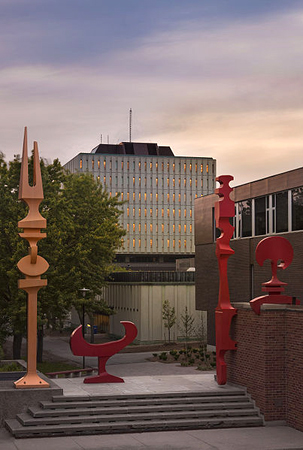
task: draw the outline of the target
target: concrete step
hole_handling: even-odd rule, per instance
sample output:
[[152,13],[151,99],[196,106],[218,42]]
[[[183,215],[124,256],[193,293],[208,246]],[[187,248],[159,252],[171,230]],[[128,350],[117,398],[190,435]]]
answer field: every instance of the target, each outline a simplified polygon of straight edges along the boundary
[[[146,406],[121,406],[103,408],[105,406],[92,408],[56,409],[42,409],[38,407],[32,407],[28,408],[28,412],[35,418],[46,417],[53,417],[81,415],[94,415],[106,413],[109,414],[118,414],[123,411],[126,413],[137,413],[146,411]],[[194,409],[197,410],[206,410],[210,411],[218,409],[218,403],[207,403],[203,404],[179,404],[174,404],[173,409],[176,411],[185,411]],[[239,402],[230,403],[228,402],[219,404],[220,410],[233,409],[237,410],[246,409],[253,409],[254,407],[253,403],[247,398]],[[169,403],[169,405],[149,405],[147,410],[158,412],[171,411],[172,407]]]
[[16,438],[73,435],[127,433],[154,431],[183,430],[188,429],[200,429],[259,426],[263,426],[263,421],[261,417],[256,416],[248,417],[203,418],[175,419],[140,420],[133,422],[124,421],[118,422],[91,423],[71,424],[61,424],[34,426],[24,426],[16,419],[7,420],[6,425],[9,430]]
[[[154,412],[147,411],[139,413],[129,413],[127,414],[123,412],[119,414],[103,414],[66,417],[53,417],[35,418],[27,413],[18,414],[17,418],[23,426],[34,426],[60,424],[90,423],[115,422],[133,422],[147,420],[155,420],[160,419],[164,420],[169,419],[188,419],[192,418],[235,417],[239,417],[239,410],[223,410],[201,411],[194,410],[190,411],[176,411]],[[241,410],[241,417],[256,416],[257,414],[256,410],[252,409]]]
[[[225,388],[220,391],[216,390],[198,391],[191,391],[160,393],[134,394],[125,394],[111,395],[110,398],[112,400],[124,400],[137,399],[168,398],[172,398],[197,397],[221,397],[222,395],[229,396],[241,396],[246,397],[246,391],[243,389],[236,389],[238,388],[231,389]],[[107,401],[110,397],[107,395],[97,395],[89,396],[85,395],[73,396],[57,395],[53,397],[53,403],[60,402],[86,401],[88,402],[92,400]]]
[[171,405],[182,403],[183,404],[219,403],[234,402],[238,402],[243,401],[244,396],[240,395],[223,395],[219,396],[188,396],[179,398],[160,396],[154,396],[142,398],[136,398],[114,399],[111,397],[107,397],[103,400],[96,399],[96,397],[91,397],[84,401],[72,400],[60,402],[56,402],[44,401],[40,403],[43,409],[62,409],[81,408],[85,407],[90,408],[102,407],[125,406],[154,405],[170,404]]

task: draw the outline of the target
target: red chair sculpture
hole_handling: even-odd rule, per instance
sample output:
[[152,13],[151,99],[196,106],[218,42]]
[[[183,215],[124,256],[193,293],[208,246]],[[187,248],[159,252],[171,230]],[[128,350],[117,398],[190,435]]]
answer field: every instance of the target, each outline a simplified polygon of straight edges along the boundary
[[137,328],[132,322],[126,321],[119,322],[125,327],[125,336],[119,340],[102,344],[91,344],[85,341],[82,334],[82,325],[81,325],[71,333],[70,344],[71,349],[74,355],[79,356],[94,356],[98,357],[98,376],[91,376],[84,379],[84,383],[119,383],[125,381],[121,378],[107,373],[105,366],[109,358],[120,351],[134,340],[137,335]]
[[233,180],[233,176],[225,175],[215,179],[220,183],[220,187],[215,192],[220,198],[215,205],[215,212],[216,226],[221,230],[221,234],[216,243],[216,255],[218,260],[220,280],[218,305],[215,311],[216,341],[216,364],[217,382],[220,386],[227,383],[227,370],[226,363],[224,359],[225,352],[229,350],[236,350],[236,342],[231,339],[229,334],[232,317],[237,314],[237,310],[231,306],[230,301],[227,272],[227,266],[228,258],[234,253],[229,244],[233,234],[234,228],[230,223],[230,218],[234,216],[235,207],[233,201],[229,198],[230,193],[233,189],[229,186],[230,181]]
[[[281,295],[287,283],[280,281],[277,276],[277,269],[286,269],[291,264],[293,257],[293,249],[289,241],[282,237],[274,236],[265,238],[258,243],[255,253],[256,260],[261,267],[267,259],[271,260],[272,277],[270,281],[262,283],[263,288],[262,289],[263,292],[268,292],[268,294],[256,298],[250,301],[251,308],[253,309],[256,314],[260,314],[261,305],[265,303],[276,304],[291,304],[293,299],[289,296],[285,295]],[[295,299],[295,304],[300,304],[299,300]]]

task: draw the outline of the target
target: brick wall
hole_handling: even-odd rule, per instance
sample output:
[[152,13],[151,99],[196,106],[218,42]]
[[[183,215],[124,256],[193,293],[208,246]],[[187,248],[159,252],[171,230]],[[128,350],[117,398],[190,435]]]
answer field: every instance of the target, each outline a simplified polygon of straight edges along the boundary
[[238,342],[237,351],[227,352],[225,358],[228,368],[228,381],[245,386],[264,416],[266,421],[279,420],[286,420],[289,425],[303,431],[303,341],[302,337],[303,319],[303,308],[281,305],[263,305],[260,316],[254,313],[247,303],[234,303],[234,307],[238,308],[238,313],[232,321],[231,330],[231,337]]

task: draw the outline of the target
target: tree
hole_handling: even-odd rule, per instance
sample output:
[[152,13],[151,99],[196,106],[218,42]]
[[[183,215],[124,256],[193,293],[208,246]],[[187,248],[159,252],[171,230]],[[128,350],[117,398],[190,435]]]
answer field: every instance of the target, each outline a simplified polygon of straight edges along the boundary
[[168,340],[170,343],[171,337],[170,332],[171,328],[175,325],[176,321],[175,307],[171,307],[169,302],[168,300],[164,300],[162,307],[162,318],[164,321],[164,325],[168,330]]
[[[59,161],[55,160],[52,164],[47,165],[41,160],[41,169],[44,191],[44,199],[40,207],[41,215],[47,219],[47,238],[38,242],[39,254],[47,260],[50,266],[45,276],[48,281],[47,287],[40,290],[38,297],[38,339],[39,359],[41,360],[43,348],[43,328],[45,324],[54,327],[63,320],[72,305],[78,306],[79,288],[89,287],[91,294],[90,304],[87,310],[93,305],[92,299],[101,294],[102,288],[106,283],[106,278],[111,271],[116,249],[121,245],[121,240],[125,232],[118,223],[121,202],[116,197],[110,198],[99,182],[94,180],[91,175],[79,175],[69,174],[64,171]],[[26,242],[18,236],[17,222],[26,216],[26,209],[24,204],[18,201],[18,187],[20,172],[20,157],[15,157],[8,167],[1,154],[0,161],[0,191],[2,207],[0,209],[0,302],[3,307],[0,337],[2,341],[9,332],[14,334],[15,347],[14,358],[19,357],[22,339],[26,328],[26,294],[17,288],[17,280],[22,276],[16,267],[17,261],[26,254]],[[98,304],[99,310],[110,312],[102,300]]]
[[185,307],[184,312],[185,313],[181,315],[181,323],[179,323],[179,328],[182,334],[185,339],[185,344],[186,358],[187,360],[188,354],[188,340],[194,335],[195,331],[195,326],[194,324],[195,320],[193,316],[189,314],[187,305]]

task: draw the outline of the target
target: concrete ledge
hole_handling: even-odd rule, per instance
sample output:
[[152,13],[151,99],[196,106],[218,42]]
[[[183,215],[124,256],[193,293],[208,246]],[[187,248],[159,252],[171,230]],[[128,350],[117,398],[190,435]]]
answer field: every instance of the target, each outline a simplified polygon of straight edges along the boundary
[[29,406],[38,406],[40,401],[51,401],[54,395],[63,395],[63,390],[55,382],[49,379],[42,373],[38,372],[39,376],[50,384],[50,388],[46,388],[40,389],[36,388],[32,389],[16,389],[13,382],[17,380],[22,376],[22,372],[13,372],[15,375],[14,380],[0,381],[0,396],[1,400],[0,405],[0,428],[4,426],[4,422],[6,419],[15,418],[18,413],[26,412]]

